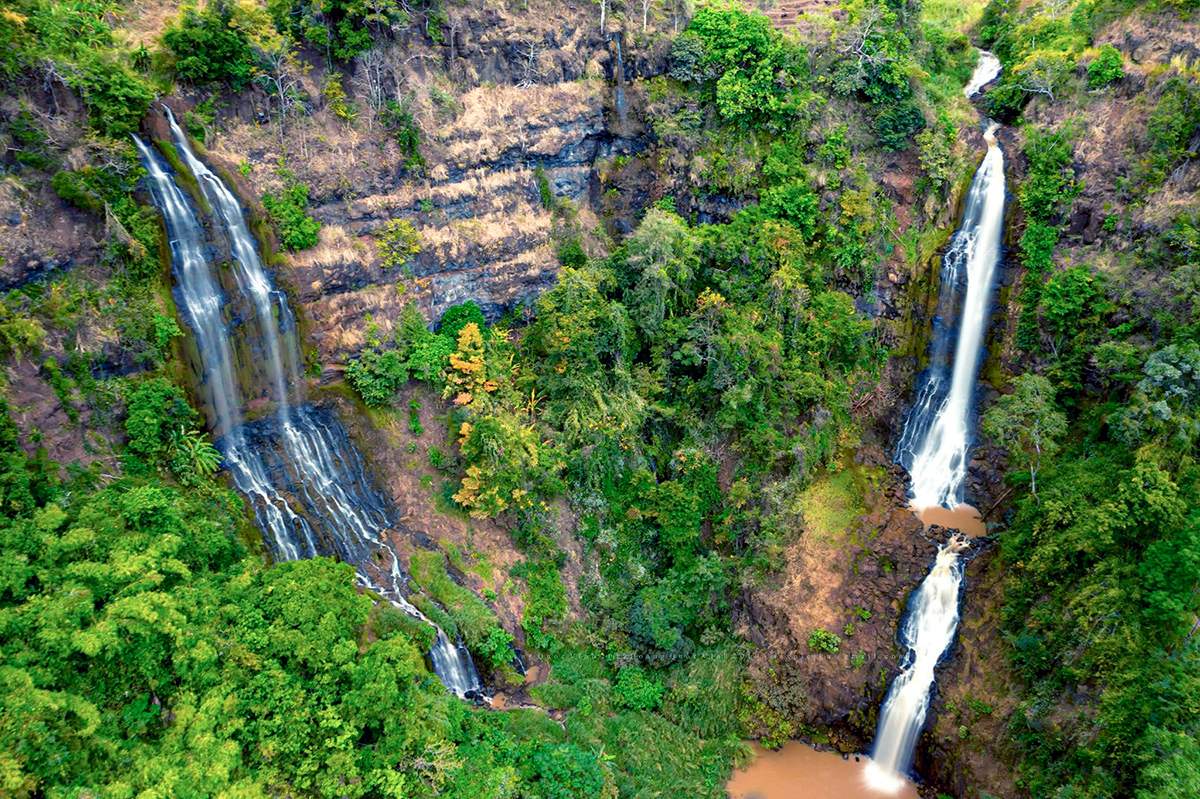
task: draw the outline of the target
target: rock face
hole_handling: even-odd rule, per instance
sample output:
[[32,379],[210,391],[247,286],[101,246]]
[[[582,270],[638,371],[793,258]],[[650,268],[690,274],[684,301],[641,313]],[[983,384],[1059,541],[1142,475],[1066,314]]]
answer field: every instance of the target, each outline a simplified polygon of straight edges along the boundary
[[[93,216],[80,211],[61,200],[44,179],[26,179],[26,175],[36,175],[38,171],[14,159],[6,170],[0,165],[0,291],[6,291],[34,280],[96,260],[102,251],[105,232],[102,224]],[[55,136],[80,148],[84,132],[77,114],[79,102],[65,91],[61,98],[55,97],[65,112],[45,124],[53,125]],[[22,112],[21,104],[16,97],[0,98],[0,120],[14,119]],[[17,152],[23,151],[21,146],[0,135],[0,156],[10,147]],[[39,147],[24,147],[36,157]]]
[[[463,96],[461,116],[438,131],[428,148],[441,156],[422,182],[406,181],[386,191],[324,202],[315,211],[324,224],[321,245],[292,259],[292,280],[313,319],[319,320],[318,340],[324,356],[332,356],[359,348],[364,315],[370,314],[385,334],[404,303],[418,301],[434,320],[451,305],[474,299],[492,319],[551,285],[558,265],[551,243],[552,213],[541,205],[538,177],[542,175],[553,195],[587,208],[593,163],[613,149],[605,129],[606,86],[598,81],[521,88],[509,86],[475,89]],[[390,219],[409,219],[420,232],[422,251],[402,269],[386,269],[376,260],[372,235]],[[543,109],[534,116],[525,116],[526,108]]]
[[[832,535],[808,525],[787,547],[777,577],[744,593],[735,614],[738,631],[756,645],[750,672],[767,702],[801,728],[827,728],[841,751],[868,751],[874,732],[878,708],[902,656],[896,637],[909,593],[922,581],[947,533],[936,529],[927,532],[906,506],[904,475],[878,447],[862,450],[859,467],[871,475],[862,500],[867,512],[851,520],[848,527]],[[812,651],[808,639],[815,629],[839,634],[841,640],[838,653]]]
[[[319,246],[290,256],[282,272],[311,320],[312,339],[323,361],[339,361],[362,347],[368,319],[385,336],[404,305],[415,302],[435,321],[451,305],[474,299],[491,319],[530,300],[552,283],[558,267],[554,231],[565,226],[586,245],[600,204],[597,172],[609,158],[637,152],[643,145],[636,94],[624,91],[626,80],[665,69],[665,55],[653,46],[624,53],[621,30],[600,31],[595,6],[584,2],[551,3],[545,0],[519,12],[479,7],[452,8],[442,43],[433,43],[417,26],[401,33],[344,72],[329,71],[319,58],[301,82],[310,98],[318,98],[331,80],[340,82],[357,114],[351,123],[314,100],[314,113],[292,121],[284,131],[263,122],[267,97],[252,95],[220,123],[210,153],[231,168],[237,165],[252,198],[279,185],[276,165],[282,162],[310,187],[314,214],[323,224]],[[409,163],[371,105],[373,87],[407,105],[421,134],[422,166]],[[384,268],[377,254],[376,235],[387,222],[400,219],[416,226],[422,249],[402,267]],[[543,187],[561,207],[557,215],[544,205]]]

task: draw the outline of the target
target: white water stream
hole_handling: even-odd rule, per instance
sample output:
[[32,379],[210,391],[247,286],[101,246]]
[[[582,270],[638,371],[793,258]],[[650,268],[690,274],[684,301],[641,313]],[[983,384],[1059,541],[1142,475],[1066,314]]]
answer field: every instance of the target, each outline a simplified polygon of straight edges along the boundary
[[1002,69],[1001,61],[991,52],[980,50],[977,64],[971,77],[963,91],[965,97],[971,99],[985,86],[990,83],[998,77]]
[[[363,462],[335,415],[296,401],[301,387],[295,322],[284,293],[273,287],[235,195],[196,155],[168,109],[173,144],[214,214],[214,229],[226,237],[233,259],[236,296],[225,297],[200,218],[155,151],[135,137],[135,142],[149,174],[151,192],[165,219],[182,314],[193,335],[200,362],[201,387],[224,460],[236,486],[250,501],[257,520],[276,558],[288,561],[327,553],[355,566],[359,583],[383,596],[408,613],[429,622],[403,595],[406,580],[386,533],[392,527],[390,507],[372,485]],[[435,671],[448,688],[460,696],[480,690],[481,684],[467,650],[434,625],[438,635],[430,655]],[[237,375],[262,371],[275,407],[274,416],[247,424],[242,418],[242,404],[251,399]],[[248,302],[251,318],[238,319],[252,341],[251,353],[239,364],[231,333],[235,309]],[[385,567],[375,555],[384,554]]]
[[[962,506],[972,440],[975,392],[1001,252],[1006,192],[1003,154],[995,140],[996,123],[986,121],[987,152],[972,182],[960,225],[943,259],[938,305],[930,346],[930,359],[898,445],[897,460],[906,467],[911,477],[910,499],[915,511],[938,507],[952,509]],[[965,538],[956,536],[939,549],[933,568],[911,598],[899,637],[906,650],[900,673],[892,684],[881,709],[871,763],[866,772],[869,785],[878,790],[900,790],[925,720],[938,662],[953,641],[959,620],[958,597],[964,569],[959,555],[968,545]],[[1000,61],[984,51],[964,92],[968,98],[999,75]]]

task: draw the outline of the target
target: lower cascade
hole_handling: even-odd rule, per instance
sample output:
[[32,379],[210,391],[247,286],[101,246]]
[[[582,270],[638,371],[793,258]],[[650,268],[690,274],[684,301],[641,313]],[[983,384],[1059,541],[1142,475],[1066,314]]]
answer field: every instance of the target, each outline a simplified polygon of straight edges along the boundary
[[[193,204],[154,149],[135,137],[136,147],[148,172],[151,194],[166,223],[179,308],[194,339],[200,388],[216,441],[235,486],[249,501],[268,547],[277,561],[329,555],[355,566],[358,582],[411,615],[432,624],[403,595],[407,580],[386,534],[393,526],[393,509],[373,485],[362,458],[334,413],[296,400],[301,385],[295,322],[284,293],[273,287],[239,202],[225,184],[197,157],[168,109],[167,113],[174,145],[212,214],[212,233],[223,237],[233,255],[231,287],[222,285],[205,227]],[[437,637],[429,659],[446,688],[463,697],[483,687],[467,649],[435,626]],[[259,377],[274,405],[274,413],[249,422],[242,416],[242,406],[255,397],[248,375]],[[247,329],[243,352],[231,334],[231,316]]]
[[[964,508],[964,487],[969,463],[975,412],[974,398],[1000,259],[1006,195],[1003,154],[994,135],[998,124],[985,119],[987,152],[973,179],[960,225],[943,259],[938,303],[929,350],[929,366],[921,376],[916,397],[898,443],[896,459],[910,472],[910,503],[917,513],[930,508]],[[867,778],[874,790],[895,791],[902,785],[924,725],[938,662],[952,643],[959,621],[958,598],[963,576],[961,553],[969,546],[966,538],[957,534],[939,549],[932,569],[910,599],[899,637],[906,650],[899,674],[890,687],[881,711]],[[991,54],[983,53],[965,93],[969,98],[999,74],[999,63]]]
[[907,650],[900,674],[892,684],[882,709],[871,762],[867,770],[868,780],[876,790],[895,791],[904,783],[903,774],[909,764],[926,716],[930,690],[935,680],[935,667],[953,639],[959,621],[958,596],[964,566],[958,555],[967,547],[966,539],[955,537],[939,549],[934,566],[910,600],[908,612],[899,637]]

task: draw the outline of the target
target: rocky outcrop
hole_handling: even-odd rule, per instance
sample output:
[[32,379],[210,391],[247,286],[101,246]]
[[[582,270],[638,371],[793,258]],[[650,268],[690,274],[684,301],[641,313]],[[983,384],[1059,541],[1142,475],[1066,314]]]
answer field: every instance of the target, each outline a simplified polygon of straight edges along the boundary
[[[359,348],[368,313],[385,334],[405,303],[418,302],[434,320],[448,307],[472,298],[493,318],[551,285],[558,267],[551,241],[552,215],[541,201],[538,176],[543,176],[552,195],[586,209],[595,161],[623,147],[607,136],[605,110],[608,88],[599,80],[532,87],[480,87],[462,96],[463,111],[427,144],[432,166],[424,179],[401,182],[380,192],[326,200],[314,212],[324,225],[319,247],[293,256],[289,275],[310,315],[318,321],[316,339],[324,357],[333,358]],[[409,219],[420,233],[421,251],[402,268],[385,268],[376,255],[374,234],[391,219]]]
[[[910,591],[920,584],[948,532],[936,527],[927,531],[906,506],[904,474],[878,449],[869,447],[860,452],[858,468],[864,470],[864,513],[834,535],[808,526],[788,544],[776,578],[744,592],[734,615],[738,631],[755,645],[750,673],[765,700],[795,723],[799,730],[823,728],[829,731],[837,748],[846,752],[867,751],[874,733],[877,711],[902,655],[896,637]],[[808,644],[814,629],[832,632],[842,637],[838,653],[815,652]]]

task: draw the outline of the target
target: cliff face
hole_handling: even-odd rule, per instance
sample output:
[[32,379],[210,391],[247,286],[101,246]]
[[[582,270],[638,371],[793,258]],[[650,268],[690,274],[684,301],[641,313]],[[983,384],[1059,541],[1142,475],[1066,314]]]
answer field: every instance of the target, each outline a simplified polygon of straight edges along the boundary
[[[356,115],[351,122],[325,101],[310,115],[279,128],[262,122],[267,96],[243,98],[231,114],[220,116],[212,153],[231,166],[240,165],[250,192],[257,195],[278,185],[277,165],[283,164],[311,187],[314,216],[323,223],[319,246],[289,257],[284,272],[313,323],[313,340],[323,361],[335,361],[361,348],[368,318],[385,335],[404,304],[415,302],[435,321],[447,307],[473,298],[491,318],[528,301],[552,282],[557,268],[550,211],[543,206],[539,183],[577,208],[575,228],[586,233],[596,228],[597,171],[606,159],[638,150],[640,130],[621,85],[640,71],[662,69],[661,58],[621,54],[622,33],[617,29],[601,32],[593,5],[576,3],[536,3],[521,12],[473,6],[452,9],[444,41],[436,45],[415,28],[401,34],[351,71],[331,72],[318,59],[301,81],[314,99],[331,80],[340,82]],[[420,131],[423,166],[413,168],[371,106],[376,92],[404,99]],[[420,252],[402,267],[383,267],[373,237],[390,219],[411,221],[420,235]]]

